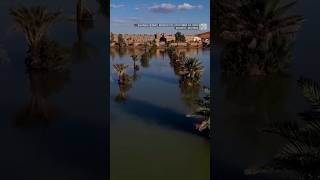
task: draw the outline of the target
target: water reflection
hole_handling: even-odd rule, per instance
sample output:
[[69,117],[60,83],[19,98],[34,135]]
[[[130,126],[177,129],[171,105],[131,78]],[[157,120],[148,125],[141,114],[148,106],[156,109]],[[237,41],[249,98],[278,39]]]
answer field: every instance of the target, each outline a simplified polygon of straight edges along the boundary
[[32,70],[28,72],[28,82],[31,96],[29,101],[26,106],[17,112],[15,126],[20,127],[48,126],[53,123],[51,122],[56,119],[58,114],[60,111],[58,107],[50,102],[50,97],[55,94],[59,93],[70,80],[68,71],[42,71]]

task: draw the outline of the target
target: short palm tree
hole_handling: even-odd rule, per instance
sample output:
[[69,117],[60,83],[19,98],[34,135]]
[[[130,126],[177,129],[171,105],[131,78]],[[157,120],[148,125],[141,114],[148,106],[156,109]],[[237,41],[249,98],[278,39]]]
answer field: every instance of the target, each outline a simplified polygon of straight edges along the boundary
[[119,84],[123,84],[127,82],[127,78],[125,77],[127,77],[126,70],[129,66],[130,65],[120,64],[113,64],[113,68],[117,73],[119,78],[118,80]]

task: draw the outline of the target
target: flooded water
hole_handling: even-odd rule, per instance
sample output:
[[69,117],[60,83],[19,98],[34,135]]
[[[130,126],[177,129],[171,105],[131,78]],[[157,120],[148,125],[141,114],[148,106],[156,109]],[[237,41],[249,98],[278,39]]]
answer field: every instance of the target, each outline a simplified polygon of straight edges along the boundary
[[[111,106],[110,133],[111,180],[115,180],[138,179],[142,180],[179,179],[192,180],[197,179],[206,180],[210,179],[210,144],[208,138],[195,129],[196,120],[185,116],[194,109],[194,102],[202,93],[196,90],[186,91],[179,86],[179,78],[175,73],[168,56],[163,50],[158,50],[147,63],[142,63],[138,71],[135,72],[133,67],[129,67],[127,71],[128,75],[136,77],[131,86],[119,89],[117,80],[118,76],[111,66],[110,102]],[[197,57],[205,68],[201,81],[201,85],[209,87],[210,83],[210,51],[206,49],[191,49],[186,51],[186,56]],[[116,49],[111,49],[110,61],[111,65],[116,64],[134,64],[130,56],[134,54],[142,54],[140,50],[125,50],[120,52]]]
[[[319,66],[320,64],[317,58],[319,49],[318,43],[320,37],[316,35],[320,28],[318,18],[319,12],[314,7],[320,3],[308,0],[299,2],[295,9],[299,14],[303,15],[306,19],[296,41],[294,53],[294,62],[287,73],[266,78],[250,78],[228,77],[221,74],[220,61],[214,61],[215,84],[214,95],[215,102],[214,117],[214,135],[213,139],[214,145],[214,179],[218,180],[222,179],[255,180],[297,179],[299,174],[305,173],[312,168],[307,166],[311,164],[306,160],[304,168],[300,167],[297,162],[288,160],[285,166],[279,162],[278,166],[273,166],[282,169],[276,173],[259,173],[256,175],[249,175],[245,174],[256,167],[263,167],[267,168],[270,164],[288,144],[288,140],[273,133],[268,133],[264,131],[273,125],[288,122],[292,123],[297,121],[300,126],[303,119],[298,118],[297,114],[310,110],[310,105],[302,95],[301,89],[298,86],[297,81],[301,76],[315,80],[320,80]],[[221,50],[218,46],[216,49],[216,59],[219,59]],[[309,161],[316,161],[317,157],[313,157],[311,153]],[[317,164],[313,169],[314,172],[319,172]],[[292,170],[297,172],[293,174],[289,173],[285,170]],[[307,175],[302,179],[313,179]]]
[[[58,179],[79,180],[106,179],[107,165],[107,116],[106,112],[107,106],[107,77],[106,70],[108,58],[106,54],[107,46],[106,40],[107,24],[107,19],[100,10],[104,8],[102,1],[87,1],[88,8],[95,14],[93,26],[85,29],[70,18],[75,17],[76,7],[76,1],[48,0],[39,1],[35,0],[18,0],[14,1],[1,1],[0,6],[0,61],[0,79],[1,87],[0,101],[1,105],[0,116],[0,134],[1,147],[0,151],[1,167],[0,179],[6,179],[19,180],[23,179],[42,180]],[[28,49],[24,34],[16,30],[15,22],[9,14],[9,9],[22,6],[40,5],[49,9],[49,11],[62,10],[62,17],[49,29],[48,37],[59,45],[67,50],[69,66],[64,72],[27,71],[25,64]]]

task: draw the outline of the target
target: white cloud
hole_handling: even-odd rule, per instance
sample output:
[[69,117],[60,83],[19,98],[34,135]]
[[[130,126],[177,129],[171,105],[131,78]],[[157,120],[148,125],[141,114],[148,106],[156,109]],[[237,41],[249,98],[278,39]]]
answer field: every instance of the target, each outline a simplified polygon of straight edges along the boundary
[[121,4],[111,4],[110,7],[113,8],[121,8],[126,6],[122,4]]
[[184,3],[177,6],[178,11],[179,10],[187,10],[200,9],[203,7],[200,5],[197,6],[189,4],[190,3]]
[[150,11],[160,13],[168,13],[172,12],[176,10],[176,5],[168,3],[161,3],[163,4],[154,5],[148,8]]
[[[160,13],[169,13],[180,10],[182,11],[184,10],[188,10],[201,9],[202,7],[202,5],[192,5],[188,3],[185,3],[177,5],[168,3],[162,3],[160,4],[156,4],[147,8],[149,10],[153,12]],[[141,9],[140,7],[139,9],[135,9],[137,10]]]

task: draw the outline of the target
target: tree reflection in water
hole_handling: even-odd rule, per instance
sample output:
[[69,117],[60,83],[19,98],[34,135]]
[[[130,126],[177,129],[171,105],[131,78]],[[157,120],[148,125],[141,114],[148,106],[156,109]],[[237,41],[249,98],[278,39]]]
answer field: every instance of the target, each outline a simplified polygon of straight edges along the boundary
[[47,126],[51,124],[53,119],[57,116],[59,112],[57,107],[52,104],[49,99],[52,95],[57,93],[61,91],[67,82],[69,82],[69,71],[44,71],[30,70],[28,73],[28,81],[29,83],[31,96],[28,104],[18,112],[17,112],[15,125],[18,127],[24,127],[43,126],[43,125]]
[[272,133],[287,139],[288,143],[282,147],[278,153],[273,159],[273,160],[262,166],[254,168],[247,169],[245,174],[251,175],[263,173],[269,173],[286,174],[293,179],[314,180],[320,178],[320,122],[320,87],[318,83],[308,79],[301,78],[298,82],[304,96],[312,105],[311,110],[299,114],[298,117],[299,122],[295,121],[279,122],[272,123],[272,125],[264,130],[264,132]]
[[20,30],[25,34],[29,49],[27,53],[26,64],[27,62],[27,71],[30,88],[31,98],[29,103],[17,113],[16,120],[16,126],[21,127],[27,127],[37,125],[49,125],[57,113],[57,109],[49,102],[49,98],[52,94],[57,93],[63,88],[65,83],[69,80],[68,73],[70,62],[69,60],[70,54],[68,49],[61,46],[56,41],[48,39],[47,34],[52,23],[57,20],[59,13],[50,13],[45,7],[34,7],[28,8],[23,7],[11,9],[10,13],[14,18]]

